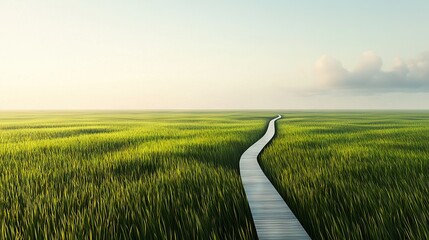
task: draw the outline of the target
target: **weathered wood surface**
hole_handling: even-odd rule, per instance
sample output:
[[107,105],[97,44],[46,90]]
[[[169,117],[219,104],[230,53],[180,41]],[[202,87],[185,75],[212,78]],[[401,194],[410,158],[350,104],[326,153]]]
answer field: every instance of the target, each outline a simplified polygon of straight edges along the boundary
[[240,161],[240,173],[253,218],[256,228],[259,240],[272,239],[310,239],[307,233],[283,199],[265,175],[259,165],[257,158],[259,154],[266,145],[273,137],[275,133],[275,121],[281,118],[280,114],[278,117],[271,120],[264,136],[255,143],[242,154]]

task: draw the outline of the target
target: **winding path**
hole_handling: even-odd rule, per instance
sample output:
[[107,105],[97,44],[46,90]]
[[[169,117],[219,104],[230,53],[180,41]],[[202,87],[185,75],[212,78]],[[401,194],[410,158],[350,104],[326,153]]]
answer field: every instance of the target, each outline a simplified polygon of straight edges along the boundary
[[256,228],[259,240],[270,239],[311,239],[283,199],[265,175],[259,165],[257,159],[258,155],[273,137],[275,133],[275,121],[281,118],[281,114],[270,121],[265,135],[245,151],[241,157],[240,162],[240,173],[253,218]]

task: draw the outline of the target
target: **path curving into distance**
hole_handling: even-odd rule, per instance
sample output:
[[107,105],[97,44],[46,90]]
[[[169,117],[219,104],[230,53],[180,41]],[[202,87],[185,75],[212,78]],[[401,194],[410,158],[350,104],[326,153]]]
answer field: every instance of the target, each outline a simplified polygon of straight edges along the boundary
[[260,153],[263,149],[273,137],[275,133],[275,121],[282,117],[280,115],[270,121],[266,132],[264,136],[256,142],[243,153],[240,159],[240,173],[255,225],[259,240],[272,239],[310,239],[307,233],[283,199],[265,175],[259,165],[257,158]]

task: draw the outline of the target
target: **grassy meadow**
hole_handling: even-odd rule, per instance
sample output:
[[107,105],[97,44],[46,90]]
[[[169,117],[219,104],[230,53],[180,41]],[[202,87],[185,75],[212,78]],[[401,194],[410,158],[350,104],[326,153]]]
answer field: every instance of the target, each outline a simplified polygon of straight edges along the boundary
[[386,112],[296,112],[283,114],[284,118],[277,122],[277,136],[262,154],[260,160],[262,167],[311,236],[316,239],[429,239],[429,112]]
[[154,239],[255,239],[256,235],[239,175],[239,159],[243,151],[264,133],[267,122],[274,114],[237,113],[118,112],[0,112],[0,239],[124,239],[129,238]]

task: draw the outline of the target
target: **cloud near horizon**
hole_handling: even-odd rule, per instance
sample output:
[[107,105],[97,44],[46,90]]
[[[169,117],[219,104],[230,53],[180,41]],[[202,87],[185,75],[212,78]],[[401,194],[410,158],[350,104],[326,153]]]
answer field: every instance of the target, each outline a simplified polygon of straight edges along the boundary
[[391,69],[387,70],[382,69],[383,63],[381,57],[370,51],[363,53],[353,70],[346,70],[340,61],[327,55],[320,57],[316,63],[314,69],[315,77],[318,85],[325,89],[337,89],[352,90],[368,92],[408,92],[412,91],[429,92],[429,51],[422,54],[419,57],[405,61],[399,58],[395,58],[395,63]]

